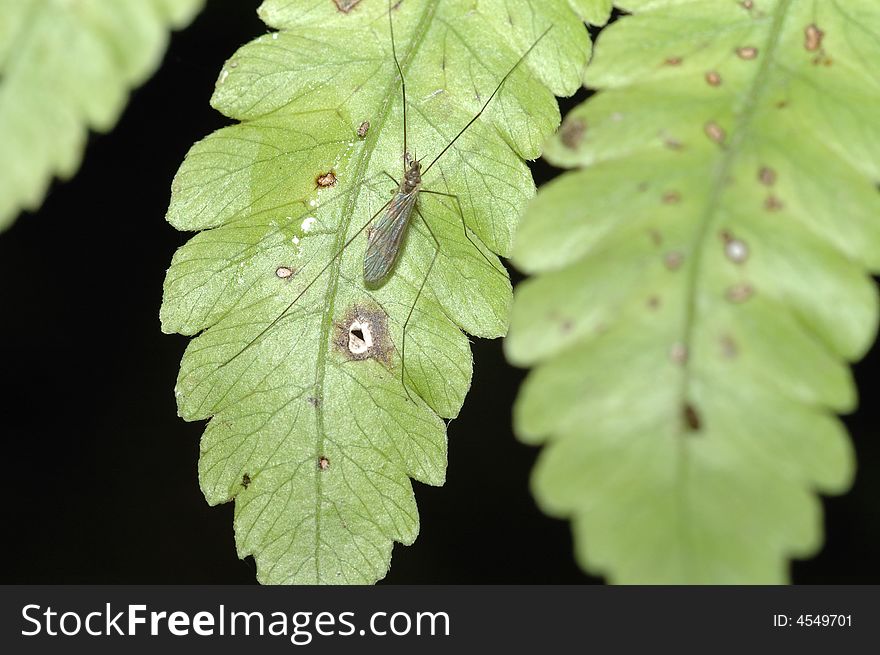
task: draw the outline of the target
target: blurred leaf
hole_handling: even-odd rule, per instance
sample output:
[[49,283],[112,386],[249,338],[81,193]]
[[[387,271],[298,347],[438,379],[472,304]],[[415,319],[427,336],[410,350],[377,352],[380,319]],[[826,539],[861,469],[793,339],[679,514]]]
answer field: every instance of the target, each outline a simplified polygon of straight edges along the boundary
[[179,412],[187,421],[211,418],[203,438],[199,480],[211,505],[236,499],[235,526],[239,555],[256,557],[258,577],[263,583],[371,583],[387,573],[393,542],[413,543],[419,524],[410,478],[435,486],[444,483],[446,463],[445,418],[456,417],[470,383],[472,361],[465,333],[493,338],[505,334],[511,290],[495,254],[507,254],[519,215],[535,189],[523,159],[538,157],[540,145],[559,123],[554,95],[575,92],[590,50],[586,29],[565,0],[535,2],[403,1],[393,11],[397,50],[407,84],[408,148],[428,164],[472,118],[508,70],[550,24],[555,28],[513,73],[483,115],[424,177],[425,188],[459,195],[470,241],[452,200],[423,193],[417,202],[442,247],[406,330],[406,389],[401,382],[402,329],[436,250],[423,221],[415,215],[396,268],[385,286],[368,291],[363,284],[364,226],[394,193],[385,171],[400,179],[403,147],[401,84],[392,56],[387,2],[268,0],[259,12],[272,31],[240,49],[221,70],[212,105],[241,123],[218,131],[193,147],[175,179],[168,220],[180,230],[202,231],[177,252],[166,278],[162,330],[195,336],[183,358],[177,388]]
[[79,167],[89,129],[105,133],[113,127],[124,107],[129,89],[142,83],[158,65],[165,50],[169,29],[185,26],[203,5],[201,0],[0,0],[0,144],[0,231],[8,227],[22,210],[38,210],[53,176],[69,180]]
[[526,442],[546,445],[533,476],[534,494],[547,513],[572,519],[578,559],[586,570],[621,583],[781,583],[788,579],[788,558],[815,554],[822,542],[821,504],[815,493],[841,493],[850,486],[854,465],[850,441],[834,414],[853,410],[857,397],[847,363],[862,356],[874,340],[878,314],[877,292],[869,274],[880,269],[880,68],[880,6],[873,0],[818,2],[794,0],[731,1],[631,0],[615,4],[634,13],[603,31],[585,81],[600,92],[570,113],[547,149],[547,158],[560,166],[577,167],[543,189],[527,211],[514,250],[514,263],[535,277],[518,287],[506,347],[511,362],[533,367],[514,412],[519,436]]

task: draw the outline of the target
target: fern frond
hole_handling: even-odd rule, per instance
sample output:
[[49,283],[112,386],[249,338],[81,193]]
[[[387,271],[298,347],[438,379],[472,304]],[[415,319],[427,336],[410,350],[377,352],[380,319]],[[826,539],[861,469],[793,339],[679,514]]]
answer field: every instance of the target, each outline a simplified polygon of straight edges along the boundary
[[852,411],[857,396],[847,362],[861,358],[874,339],[879,308],[871,273],[880,270],[880,114],[880,7],[872,0],[754,0],[626,0],[615,4],[631,13],[602,32],[585,83],[599,92],[569,114],[546,150],[549,161],[574,169],[544,188],[528,210],[515,244],[514,263],[535,277],[517,288],[507,352],[514,363],[534,367],[516,404],[516,426],[523,441],[545,445],[532,479],[535,496],[547,513],[572,519],[578,559],[586,570],[622,583],[784,583],[788,578],[788,558],[813,555],[823,542],[820,494],[842,493],[851,483],[854,465],[849,437],[834,414]]
[[[407,1],[393,5],[394,35],[407,92],[408,148],[427,163],[467,124],[510,68],[548,26],[555,26],[508,79],[487,110],[424,177],[424,188],[459,195],[467,232],[450,198],[422,194],[404,248],[387,283],[375,290],[364,287],[365,224],[389,201],[403,164],[403,112],[400,77],[392,55],[387,1],[333,2],[267,0],[259,14],[274,31],[241,48],[220,72],[213,106],[241,123],[215,133],[193,147],[176,177],[168,219],[176,228],[201,232],[176,253],[166,280],[162,317],[164,331],[195,335],[183,359],[177,387],[179,412],[187,421],[211,418],[202,441],[199,481],[210,504],[236,500],[235,527],[239,554],[255,556],[259,580],[266,583],[372,583],[388,570],[393,542],[413,543],[420,525],[410,478],[434,485],[444,483],[446,463],[445,419],[458,413],[470,383],[472,361],[465,333],[495,338],[506,332],[511,289],[495,255],[508,253],[519,216],[535,188],[523,159],[537,157],[542,142],[559,124],[558,108],[551,92],[571,93],[577,88],[590,46],[584,25],[565,0],[504,2]],[[413,311],[406,333],[406,386],[401,382],[403,326]],[[426,280],[435,247],[427,222],[441,245],[435,264]]]
[[0,0],[0,179],[0,231],[8,227],[22,210],[38,210],[53,178],[70,179],[79,167],[89,129],[105,133],[113,127],[124,107],[130,89],[142,83],[159,64],[168,40],[168,29],[185,26],[203,5],[203,0],[79,0],[73,3],[54,0]]

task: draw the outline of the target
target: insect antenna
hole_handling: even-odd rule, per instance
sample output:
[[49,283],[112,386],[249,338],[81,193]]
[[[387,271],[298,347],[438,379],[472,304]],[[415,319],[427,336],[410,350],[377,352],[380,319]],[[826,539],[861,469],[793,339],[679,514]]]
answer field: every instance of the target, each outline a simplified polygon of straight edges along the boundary
[[[403,105],[403,152],[407,154],[407,111],[406,88],[405,78],[400,65],[396,51],[392,14],[392,7],[391,0],[388,1],[388,13],[392,50],[394,61],[401,81],[401,85]],[[406,162],[404,155],[403,169],[405,175],[406,169]]]
[[554,27],[551,24],[522,55],[504,76],[480,109],[458,133],[441,151],[422,172],[424,176],[430,169],[455,143],[465,132],[481,115],[509,77],[550,31]]

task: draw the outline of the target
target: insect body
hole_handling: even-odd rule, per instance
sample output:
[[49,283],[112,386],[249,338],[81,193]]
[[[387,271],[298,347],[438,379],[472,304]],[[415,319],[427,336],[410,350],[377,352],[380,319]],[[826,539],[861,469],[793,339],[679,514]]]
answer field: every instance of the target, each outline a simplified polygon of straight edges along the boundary
[[408,229],[422,183],[421,174],[421,162],[413,158],[409,153],[405,153],[404,158],[406,170],[398,189],[387,210],[368,233],[368,245],[364,260],[364,281],[367,286],[373,288],[380,286],[389,275],[400,253],[402,241]]

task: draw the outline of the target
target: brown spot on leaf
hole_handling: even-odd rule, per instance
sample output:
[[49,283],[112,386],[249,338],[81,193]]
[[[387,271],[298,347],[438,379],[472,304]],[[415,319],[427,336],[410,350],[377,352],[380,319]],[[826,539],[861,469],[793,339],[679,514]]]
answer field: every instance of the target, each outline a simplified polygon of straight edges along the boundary
[[346,14],[352,11],[362,0],[333,0],[334,3],[339,11]]
[[765,166],[760,169],[758,174],[758,178],[761,183],[766,186],[773,186],[777,179],[777,175],[774,169]]
[[668,270],[673,271],[678,270],[681,266],[685,257],[680,251],[669,251],[664,257],[664,264]]
[[767,211],[772,212],[781,211],[784,207],[784,203],[776,196],[771,194],[765,199],[764,207]]
[[676,364],[681,365],[685,364],[688,359],[688,349],[686,345],[680,342],[674,344],[670,350],[669,356],[671,361]]
[[670,191],[665,193],[662,199],[664,204],[676,204],[680,203],[682,198],[680,193],[676,191]]
[[751,11],[754,7],[754,5],[753,0],[741,0],[743,1],[739,3],[745,9]]
[[370,128],[370,121],[363,121],[357,128],[356,132],[359,138],[365,138]]
[[292,277],[295,272],[292,268],[285,266],[280,266],[276,269],[275,274],[279,279],[288,279]]
[[724,296],[731,302],[736,303],[742,303],[751,298],[754,294],[754,289],[749,283],[740,283],[729,287]]
[[736,53],[738,57],[744,60],[753,60],[757,58],[759,52],[757,48],[752,46],[744,46],[746,47],[741,47],[736,50]]
[[315,179],[316,184],[316,188],[325,188],[335,186],[338,180],[335,171],[331,170],[325,173],[317,175]]
[[662,245],[663,239],[662,235],[659,230],[653,228],[649,230],[649,236],[652,242],[656,247]]
[[672,66],[678,66],[682,64],[683,58],[676,56],[669,57],[664,61],[665,65]]
[[705,123],[704,130],[706,135],[713,141],[720,144],[724,142],[726,138],[726,134],[723,128],[717,123],[713,121]]
[[577,118],[566,119],[563,124],[560,130],[560,138],[564,146],[573,150],[579,146],[582,140],[587,127],[586,123],[583,119]]
[[321,399],[315,396],[308,396],[307,398],[307,402],[311,405],[316,408],[320,407],[321,403]]
[[651,295],[647,300],[647,305],[650,310],[655,311],[659,309],[661,305],[661,301],[658,295]]
[[693,404],[688,402],[682,408],[682,417],[684,426],[688,431],[695,432],[700,431],[702,422],[699,413]]
[[821,48],[825,33],[821,30],[814,23],[805,28],[805,42],[804,46],[807,51],[817,51]]
[[248,473],[244,473],[241,480],[241,486],[246,489],[249,487],[252,481],[250,476]]
[[330,467],[330,462],[328,458],[324,456],[318,457],[317,467],[322,471],[327,471]]
[[664,146],[669,149],[675,151],[679,151],[684,148],[684,144],[679,140],[672,137],[666,137],[664,140]]
[[706,82],[711,86],[716,87],[721,85],[722,79],[719,73],[715,71],[708,71],[705,75]]

